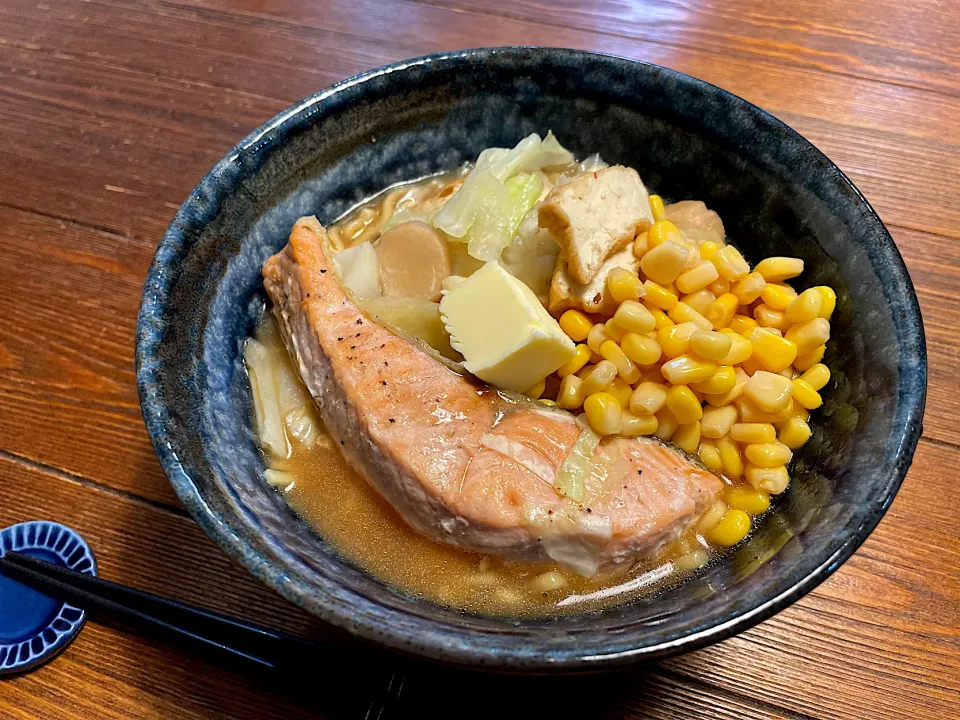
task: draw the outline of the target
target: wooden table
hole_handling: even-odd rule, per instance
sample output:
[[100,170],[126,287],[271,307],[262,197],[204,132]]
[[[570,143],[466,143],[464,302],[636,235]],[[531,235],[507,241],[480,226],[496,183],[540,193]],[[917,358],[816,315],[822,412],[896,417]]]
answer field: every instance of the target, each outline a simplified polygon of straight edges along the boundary
[[[442,0],[0,0],[0,526],[38,517],[63,521],[86,535],[106,577],[300,632],[323,633],[317,623],[261,586],[224,556],[186,515],[159,468],[140,419],[133,368],[134,323],[143,279],[157,242],[180,203],[208,168],[247,132],[292,102],[353,73],[411,56],[469,46],[533,44],[587,48],[658,63],[713,82],[767,109],[809,138],[846,171],[883,216],[908,264],[923,308],[931,362],[926,427],[905,485],[877,531],[844,567],[808,597],[765,623],[726,642],[628,674],[552,685],[453,674],[436,683],[461,707],[482,707],[491,696],[501,718],[516,706],[503,693],[533,695],[543,716],[564,716],[572,701],[587,699],[590,716],[648,718],[960,718],[960,543],[957,538],[960,452],[960,191],[960,4],[949,0],[747,0],[601,1]],[[63,656],[34,673],[0,683],[0,718],[292,718],[325,716],[331,693],[318,672],[314,691],[294,691],[219,669],[160,645],[90,623]],[[423,704],[416,716],[446,715],[449,705]],[[419,677],[421,691],[431,692],[432,672]]]

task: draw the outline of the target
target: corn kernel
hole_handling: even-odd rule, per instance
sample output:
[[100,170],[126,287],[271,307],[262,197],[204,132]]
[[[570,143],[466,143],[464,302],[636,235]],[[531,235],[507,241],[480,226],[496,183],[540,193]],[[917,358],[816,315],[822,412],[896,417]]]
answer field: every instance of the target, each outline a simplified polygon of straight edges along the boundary
[[738,301],[735,295],[728,293],[716,298],[704,312],[704,316],[710,321],[714,330],[719,330],[726,327],[734,317],[738,306]]
[[[646,277],[660,284],[667,284],[673,282],[684,269],[690,250],[685,246],[671,240],[668,240],[651,248],[640,260],[640,267]],[[650,235],[652,241],[653,234],[651,228]]]
[[812,366],[803,373],[800,379],[804,381],[814,390],[818,391],[824,387],[830,379],[831,375],[829,368],[825,365],[819,363]]
[[584,401],[584,412],[593,430],[599,434],[606,435],[619,433],[622,425],[622,409],[614,396],[607,392],[597,392],[588,395]]
[[621,348],[626,356],[633,362],[640,366],[645,367],[652,366],[660,359],[662,351],[658,341],[647,336],[630,332],[626,334],[621,342]]
[[795,404],[792,398],[785,409],[775,412],[768,412],[763,410],[750,399],[743,395],[735,400],[734,404],[737,408],[741,421],[747,423],[776,423],[787,419],[793,412],[793,408]]
[[665,219],[654,221],[654,224],[648,229],[648,246],[652,249],[663,244],[668,241],[672,241],[681,245],[686,245],[686,241],[682,233],[676,225],[670,221]]
[[524,395],[529,398],[535,400],[540,398],[545,390],[546,386],[546,379],[544,378],[530,388],[523,392]]
[[763,491],[744,487],[729,487],[725,494],[727,506],[741,510],[752,516],[760,515],[768,509],[770,505],[769,494]]
[[699,421],[694,421],[690,423],[678,425],[674,433],[671,438],[671,442],[681,449],[690,454],[695,454],[699,448],[701,436],[701,430]]
[[669,311],[678,303],[678,296],[654,282],[647,280],[643,285],[645,301],[664,311]]
[[697,392],[706,395],[718,395],[729,392],[736,384],[736,369],[730,366],[718,366],[713,375],[706,381],[699,383],[692,384],[691,388]]
[[745,315],[735,314],[728,324],[728,328],[746,337],[752,329],[758,326],[757,322],[752,318]]
[[[699,249],[699,245],[694,241],[688,241],[687,246],[689,253],[684,265],[684,271],[692,270],[700,264],[701,260]],[[674,281],[674,285],[676,285],[676,281]]]
[[802,273],[804,266],[803,261],[797,258],[781,257],[770,257],[759,262],[754,270],[760,274],[768,283],[779,282],[795,277]]
[[575,342],[580,342],[586,339],[593,325],[586,315],[577,310],[571,309],[564,312],[559,319],[560,328]]
[[626,355],[618,344],[612,340],[607,340],[601,345],[600,354],[604,359],[610,361],[616,366],[618,375],[625,379],[634,375],[635,367],[630,359]]
[[816,319],[790,327],[785,334],[786,339],[792,342],[796,345],[798,353],[806,353],[826,343],[830,336],[830,323],[825,319],[816,317]]
[[786,326],[786,320],[784,311],[776,310],[765,304],[760,304],[754,311],[754,317],[757,321],[760,327],[773,328],[780,330]]
[[723,465],[720,455],[715,443],[711,440],[703,439],[698,450],[698,454],[706,467],[712,472],[717,473],[722,471]]
[[690,348],[697,354],[702,357],[710,360],[719,361],[726,357],[732,346],[732,341],[730,337],[720,332],[700,330],[692,334],[689,339]]
[[592,326],[586,339],[587,344],[591,351],[595,353],[599,353],[599,349],[603,342],[610,338],[606,335],[605,323],[597,323]]
[[758,444],[771,443],[776,440],[776,432],[774,426],[769,423],[749,423],[739,422],[733,424],[730,429],[730,437],[737,442],[747,444]]
[[632,389],[629,384],[620,377],[617,377],[605,391],[616,398],[621,408],[627,408],[632,394]]
[[744,396],[748,397],[762,410],[766,412],[775,413],[786,408],[791,398],[793,389],[791,380],[776,374],[764,371],[757,371],[744,386]]
[[737,412],[735,406],[729,405],[717,408],[710,407],[703,410],[703,415],[701,419],[701,431],[704,437],[717,439],[727,435],[730,429],[737,419]]
[[704,535],[715,527],[727,512],[728,508],[726,504],[723,500],[717,499],[714,503],[701,517],[698,521],[696,527],[697,532]]
[[583,380],[587,378],[592,372],[595,368],[597,363],[603,360],[598,354],[596,362],[591,361],[592,364],[588,364],[584,366],[581,370],[576,373],[576,376]]
[[656,417],[652,415],[636,415],[628,411],[623,411],[621,417],[621,427],[620,434],[627,436],[631,436],[650,435],[656,432],[658,426],[658,422]]
[[789,462],[792,457],[792,452],[789,447],[779,442],[775,441],[771,443],[751,444],[746,445],[744,452],[748,461],[752,464],[758,467],[773,467],[785,465]]
[[765,491],[772,494],[778,494],[784,491],[787,487],[789,483],[789,475],[785,466],[781,466],[764,468],[748,465],[745,472],[746,478],[750,485],[756,489]]
[[607,360],[603,360],[596,365],[590,373],[583,381],[583,393],[584,397],[606,390],[613,381],[617,374],[617,369],[615,364]]
[[560,366],[556,372],[561,379],[567,376],[579,372],[590,360],[592,353],[588,346],[582,343],[575,346],[575,354],[572,359]]
[[606,281],[607,286],[612,297],[616,302],[622,302],[626,300],[637,300],[642,294],[643,289],[642,283],[637,275],[624,268],[617,267],[611,270],[607,276]]
[[706,399],[707,403],[714,407],[720,407],[731,404],[737,400],[742,393],[743,387],[750,377],[739,367],[735,369],[735,385],[729,390],[720,394],[707,394]]
[[682,301],[697,312],[703,315],[715,300],[717,298],[707,287],[682,296]]
[[664,204],[662,198],[658,195],[652,193],[649,197],[649,201],[651,212],[655,222],[656,222],[666,219],[666,214]]
[[737,365],[743,363],[751,357],[753,352],[753,348],[749,341],[741,335],[725,327],[720,333],[728,336],[732,342],[729,350],[725,356],[718,361],[725,365]]
[[621,303],[614,315],[613,319],[617,325],[627,331],[642,334],[646,333],[652,330],[656,327],[656,322],[653,316],[645,307],[635,300],[627,300]]
[[816,289],[822,294],[822,304],[819,316],[828,320],[830,319],[835,308],[837,296],[833,289],[828,286],[818,286]]
[[682,322],[682,323],[658,330],[657,335],[657,341],[664,355],[668,358],[674,358],[687,352],[690,346],[690,338],[698,329],[695,323],[689,322]]
[[748,305],[760,298],[767,284],[762,275],[757,272],[752,272],[745,277],[734,284],[731,291],[736,297],[740,305]]
[[710,361],[700,359],[686,353],[664,363],[661,367],[661,373],[668,382],[675,385],[684,385],[706,381],[713,375],[716,369],[716,364]]
[[723,517],[706,535],[707,541],[722,547],[732,547],[744,539],[749,532],[751,527],[750,517],[744,511],[737,509],[730,509]]
[[556,403],[558,407],[562,409],[573,410],[582,406],[585,395],[582,390],[583,380],[576,375],[571,374],[563,378],[560,384]]
[[796,369],[802,372],[805,372],[815,365],[821,362],[825,353],[825,345],[822,345],[808,352],[798,354],[793,364]]
[[731,282],[739,280],[745,276],[750,272],[749,266],[737,249],[732,246],[725,246],[716,253],[710,260],[716,267],[720,276]]
[[677,277],[676,282],[677,288],[684,293],[691,293],[704,288],[719,278],[719,274],[716,268],[711,262],[702,260],[699,264],[692,269],[682,273]]
[[781,428],[779,434],[779,441],[789,448],[793,450],[800,448],[808,441],[812,433],[808,424],[802,419],[798,417],[791,417]]
[[604,331],[608,339],[611,339],[619,343],[626,334],[626,330],[618,325],[612,317],[604,323]]
[[648,237],[648,232],[644,232],[635,238],[633,245],[633,252],[636,258],[641,258],[650,249]]
[[664,406],[655,415],[658,422],[658,426],[654,434],[659,439],[665,441],[669,441],[673,435],[679,424],[676,418],[668,407]]
[[761,294],[761,298],[765,304],[775,310],[785,311],[792,301],[799,296],[790,286],[780,284],[768,283]]
[[741,477],[743,473],[743,460],[739,448],[728,435],[717,440],[717,447],[720,454],[723,465],[723,471],[725,475],[733,479]]
[[707,330],[712,330],[712,324],[705,317],[683,302],[679,302],[668,312],[668,316],[676,323],[693,322],[702,329]]
[[542,398],[538,401],[545,405],[555,407],[557,406],[557,402],[551,399],[547,398]]
[[751,376],[757,371],[762,369],[761,366],[751,353],[751,356],[739,364],[739,367],[743,369],[747,374]]
[[792,364],[797,354],[797,346],[790,340],[776,335],[761,328],[754,328],[747,337],[753,347],[753,352],[751,359],[756,361],[760,367],[771,372],[779,372]]
[[793,397],[796,402],[808,410],[816,409],[822,405],[822,399],[819,393],[810,386],[807,382],[799,378],[792,381],[793,391]]
[[700,419],[703,413],[702,407],[692,390],[683,385],[670,387],[667,391],[666,404],[680,424],[688,424]]
[[788,305],[785,312],[788,322],[795,324],[806,322],[820,316],[820,312],[823,304],[823,296],[818,288],[810,288],[799,295]]
[[719,251],[719,245],[713,241],[709,240],[700,244],[700,254],[702,260],[708,261]]
[[714,294],[715,298],[725,294],[730,294],[730,282],[725,279],[721,278],[708,285],[708,289]]
[[658,383],[650,382],[643,382],[633,391],[629,401],[629,407],[632,412],[638,415],[646,414],[651,415],[655,414],[665,405],[667,396],[667,386]]

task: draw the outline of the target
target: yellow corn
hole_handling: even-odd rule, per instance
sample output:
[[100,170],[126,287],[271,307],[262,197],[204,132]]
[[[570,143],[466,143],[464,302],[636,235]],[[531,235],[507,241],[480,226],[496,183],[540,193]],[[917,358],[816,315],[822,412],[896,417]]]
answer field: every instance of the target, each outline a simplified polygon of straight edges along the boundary
[[620,431],[622,424],[622,410],[616,398],[608,392],[598,392],[588,395],[584,401],[584,412],[591,427],[599,434],[604,435],[615,434]]
[[782,257],[770,257],[759,262],[754,270],[763,276],[767,283],[780,282],[797,276],[803,272],[804,264],[802,260],[796,258]]
[[606,390],[613,381],[617,374],[617,369],[614,363],[607,360],[603,360],[596,365],[590,373],[583,381],[583,393],[584,397]]
[[[684,271],[688,271],[694,269],[701,261],[698,244],[694,241],[688,241],[687,246],[689,253],[684,264]],[[674,285],[676,286],[676,281],[674,281]]]
[[719,332],[700,330],[692,334],[689,339],[690,348],[697,354],[702,357],[710,360],[719,361],[726,357],[732,346],[732,341],[729,336]]
[[569,375],[575,374],[583,368],[590,360],[592,352],[588,346],[582,343],[575,346],[575,354],[573,358],[562,365],[556,370],[557,374],[561,379]]
[[[650,279],[657,283],[664,285],[673,282],[684,269],[690,250],[685,246],[671,240],[667,240],[661,244],[653,247],[641,258],[640,263],[641,270]],[[650,230],[650,236],[652,240],[653,229]]]
[[732,424],[730,431],[730,437],[737,442],[747,444],[758,444],[771,443],[776,440],[776,432],[774,426],[768,423],[745,423],[741,422]]
[[736,312],[738,305],[738,300],[736,296],[731,293],[726,293],[716,298],[705,311],[704,315],[711,323],[714,330],[719,330],[726,327],[732,320]]
[[658,422],[658,427],[654,434],[658,438],[665,441],[670,440],[676,429],[679,423],[668,407],[664,406],[655,415]]
[[711,262],[715,265],[719,275],[725,279],[732,282],[739,280],[745,276],[750,272],[749,266],[737,249],[732,246],[726,246],[721,249],[711,258]]
[[818,286],[816,289],[822,294],[822,304],[820,312],[820,317],[829,320],[831,317],[836,305],[837,296],[833,289],[828,286]]
[[645,301],[642,304],[654,318],[656,324],[654,329],[658,329],[675,324],[666,314],[664,311]]
[[752,318],[745,315],[735,314],[728,324],[728,328],[746,337],[748,337],[750,331],[758,326],[758,323]]
[[743,460],[739,448],[728,435],[717,440],[717,447],[720,454],[723,465],[723,471],[725,475],[733,479],[741,477],[743,473]]
[[629,436],[650,435],[656,432],[658,425],[657,418],[652,415],[636,415],[628,411],[623,411],[621,417],[621,426],[620,435]]
[[663,310],[668,311],[674,307],[678,301],[678,296],[656,283],[646,279],[643,286],[645,301]]
[[790,449],[794,450],[803,446],[809,439],[812,433],[808,424],[802,419],[798,417],[792,417],[786,421],[779,431],[779,441]]
[[673,413],[679,424],[687,424],[700,419],[703,413],[703,408],[691,389],[683,385],[676,385],[667,389],[666,405]]
[[825,353],[825,344],[805,353],[798,353],[793,365],[798,371],[805,372],[822,361]]
[[796,402],[806,409],[811,410],[818,408],[822,405],[822,399],[819,393],[810,386],[805,380],[799,378],[792,381],[793,389],[793,397]]
[[655,222],[664,220],[666,216],[664,204],[662,198],[658,195],[652,193],[649,197],[649,201],[651,212]]
[[622,302],[626,300],[637,300],[642,294],[642,283],[637,275],[624,268],[613,268],[607,276],[606,283],[611,295],[616,302]]
[[719,274],[715,266],[709,261],[702,260],[699,264],[692,269],[682,273],[677,277],[676,282],[677,288],[684,293],[691,293],[704,288],[719,278]]
[[780,337],[773,333],[759,327],[753,329],[747,337],[753,348],[751,359],[756,361],[760,367],[771,372],[780,372],[792,364],[797,354],[797,347],[791,340]]
[[557,406],[557,402],[553,400],[548,398],[542,398],[538,401],[544,405],[553,406]]
[[670,360],[661,366],[661,373],[668,382],[675,385],[684,385],[706,381],[713,375],[716,369],[716,364],[710,361],[702,360],[686,353]]
[[587,316],[578,310],[571,309],[564,312],[559,319],[560,328],[575,342],[581,342],[586,339],[593,325]]
[[588,333],[586,340],[588,347],[595,353],[599,353],[599,349],[602,343],[609,338],[606,333],[605,323],[598,323],[593,325]]
[[618,325],[612,317],[604,323],[604,331],[608,339],[611,339],[619,343],[626,334],[626,330]]
[[762,275],[757,272],[752,272],[745,277],[734,284],[731,291],[736,297],[740,305],[748,305],[760,298],[767,284]]
[[656,328],[656,322],[653,316],[645,307],[635,300],[627,300],[622,302],[615,313],[613,318],[617,325],[623,328],[627,331],[642,334],[646,333]]
[[729,487],[725,494],[727,504],[731,507],[742,510],[752,516],[760,515],[768,509],[770,505],[769,494],[763,491],[744,487]]
[[817,318],[807,322],[792,326],[786,332],[785,337],[796,345],[798,353],[806,353],[826,343],[830,336],[830,323],[826,319]]
[[698,521],[696,527],[697,532],[704,535],[715,527],[727,512],[728,508],[726,504],[723,500],[717,499],[714,503],[701,517]]
[[693,322],[697,324],[701,329],[708,330],[712,329],[712,324],[705,317],[685,303],[679,302],[668,312],[668,316],[676,323]]
[[829,368],[825,365],[819,363],[812,366],[803,373],[800,379],[804,381],[814,390],[818,391],[824,387],[830,379],[831,375]]
[[544,391],[546,386],[546,379],[544,378],[530,388],[526,390],[523,394],[528,397],[535,400],[540,398]]
[[596,362],[591,359],[591,364],[587,364],[580,370],[576,374],[576,376],[583,380],[587,378],[592,372],[595,368],[597,363],[603,360],[598,354],[596,357]]
[[764,371],[757,371],[744,386],[744,396],[748,397],[762,410],[766,412],[775,413],[785,409],[789,403],[792,395],[793,389],[791,380],[780,375]]
[[661,219],[654,222],[648,231],[648,243],[650,250],[663,244],[668,241],[672,241],[685,246],[686,241],[682,233],[676,225],[670,221],[665,219]]
[[823,304],[823,295],[818,288],[811,288],[804,291],[793,300],[789,304],[786,309],[786,316],[788,321],[792,324],[804,323],[815,318],[819,317]]
[[787,464],[792,457],[792,452],[789,447],[779,442],[775,441],[771,443],[751,444],[746,445],[744,452],[748,461],[752,464],[758,467],[774,467]]
[[724,328],[721,333],[728,336],[732,342],[729,350],[725,356],[718,361],[725,365],[737,365],[746,361],[752,356],[753,348],[749,341],[741,335],[733,331],[728,328]]
[[560,384],[556,403],[559,408],[570,410],[578,409],[583,404],[584,394],[582,390],[583,380],[576,375],[571,374],[563,378]]
[[662,351],[658,341],[645,335],[641,335],[631,332],[626,334],[621,342],[621,347],[625,355],[633,362],[640,366],[645,367],[653,365],[660,359]]
[[729,392],[736,384],[736,373],[735,368],[728,366],[718,366],[713,375],[706,381],[691,385],[692,389],[699,393],[706,395],[718,395]]
[[789,475],[785,466],[781,466],[765,468],[748,465],[745,472],[746,478],[750,485],[756,489],[765,491],[772,494],[778,494],[784,491],[787,487],[789,483]]
[[786,420],[793,413],[793,409],[795,404],[792,399],[783,410],[775,412],[768,412],[763,410],[750,399],[743,395],[735,400],[734,404],[737,408],[741,421],[747,423],[774,423]]
[[669,358],[674,358],[687,352],[690,346],[690,338],[698,329],[695,323],[689,322],[683,322],[679,324],[663,328],[657,331],[657,341],[664,355]]
[[629,401],[629,407],[632,412],[638,415],[648,414],[652,415],[658,412],[666,404],[667,391],[667,387],[661,384],[652,382],[643,382],[633,391]]
[[708,288],[714,295],[714,297],[718,297],[722,295],[730,293],[730,283],[726,279],[720,278],[709,285]]
[[621,408],[627,408],[632,394],[632,389],[629,384],[620,377],[616,377],[606,391],[606,392],[614,396],[617,400]]
[[762,368],[761,366],[751,353],[751,357],[740,363],[739,367],[743,369],[748,375],[751,375]]
[[754,317],[757,321],[760,327],[773,328],[780,330],[786,326],[786,320],[784,312],[779,310],[774,309],[765,304],[760,304],[754,311]]
[[785,311],[792,301],[799,296],[791,287],[781,284],[768,283],[761,294],[761,298],[766,305],[776,310]]
[[720,394],[707,394],[706,399],[709,404],[714,407],[720,407],[731,404],[737,400],[742,393],[743,387],[750,377],[739,367],[735,369],[735,385],[729,390]]
[[701,459],[708,469],[715,473],[722,472],[723,464],[720,455],[715,443],[712,440],[702,439],[698,452]]
[[707,240],[699,245],[701,260],[709,261],[716,254],[719,249],[717,242]]
[[703,315],[717,297],[707,288],[703,288],[681,297],[682,301],[697,312]]
[[704,437],[715,439],[720,438],[728,434],[731,427],[737,420],[737,412],[735,406],[730,405],[717,408],[712,407],[706,408],[703,412],[701,420],[701,431]]
[[692,422],[678,425],[671,439],[674,444],[686,452],[691,454],[695,454],[699,448],[701,436],[700,422],[694,421]]
[[706,539],[713,544],[723,547],[732,547],[744,539],[749,532],[751,527],[750,517],[744,511],[737,509],[730,509],[723,517],[706,535]]
[[601,345],[600,354],[604,359],[610,361],[616,366],[618,375],[622,378],[626,379],[634,375],[635,367],[632,362],[626,355],[618,344],[612,340],[607,340]]
[[636,237],[633,244],[633,253],[638,258],[642,258],[645,253],[650,249],[648,235],[647,231]]

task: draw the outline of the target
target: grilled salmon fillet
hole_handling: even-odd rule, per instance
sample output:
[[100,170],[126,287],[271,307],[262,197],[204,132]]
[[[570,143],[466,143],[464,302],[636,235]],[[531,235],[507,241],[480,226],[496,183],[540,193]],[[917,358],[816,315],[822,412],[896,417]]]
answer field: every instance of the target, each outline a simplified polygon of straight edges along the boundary
[[581,432],[572,415],[532,401],[504,395],[453,369],[428,350],[369,319],[353,301],[336,276],[326,233],[315,217],[298,219],[285,249],[267,260],[263,268],[264,282],[293,362],[318,406],[324,423],[352,466],[420,532],[440,542],[523,561],[553,560],[589,577],[600,568],[652,553],[677,536],[713,502],[723,486],[719,479],[674,450],[653,439],[606,437],[595,453],[581,504],[559,497],[551,483]]

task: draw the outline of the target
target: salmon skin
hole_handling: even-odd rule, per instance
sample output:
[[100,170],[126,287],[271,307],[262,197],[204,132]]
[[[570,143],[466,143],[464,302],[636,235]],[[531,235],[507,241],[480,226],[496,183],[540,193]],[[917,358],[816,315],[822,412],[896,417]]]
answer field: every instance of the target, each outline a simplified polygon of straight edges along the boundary
[[600,569],[654,553],[683,532],[715,500],[722,487],[721,481],[678,451],[649,438],[604,437],[593,456],[582,503],[559,497],[552,484],[581,431],[571,414],[533,401],[504,395],[453,369],[426,347],[401,337],[367,317],[340,283],[332,262],[334,251],[321,224],[312,216],[296,221],[286,248],[264,262],[264,283],[292,359],[318,407],[324,423],[350,463],[416,530],[439,542],[522,561],[554,561],[588,577]]

